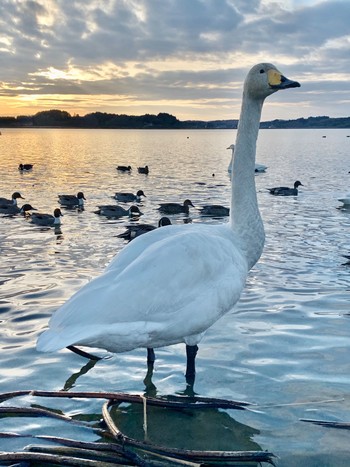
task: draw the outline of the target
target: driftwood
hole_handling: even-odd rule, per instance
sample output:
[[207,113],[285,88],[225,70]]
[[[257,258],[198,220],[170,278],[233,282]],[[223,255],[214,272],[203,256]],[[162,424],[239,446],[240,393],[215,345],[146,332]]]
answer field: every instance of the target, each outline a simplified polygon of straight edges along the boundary
[[[171,396],[158,398],[146,397],[147,405],[174,408],[220,408],[244,410],[245,407],[253,405],[244,401],[236,401],[221,399],[196,396],[191,397],[185,396]],[[80,392],[50,391],[29,390],[25,391],[16,391],[8,393],[0,393],[0,401],[7,400],[16,397],[29,395],[39,397],[75,398],[95,398],[112,400],[116,401],[143,404],[144,398],[140,396],[126,393],[102,392]]]
[[[178,396],[174,396],[155,398],[124,393],[96,392],[34,391],[27,390],[0,394],[0,402],[20,396],[27,396],[65,398],[98,398],[107,400],[102,407],[102,417],[108,429],[92,427],[90,423],[76,420],[66,415],[42,408],[0,407],[0,416],[47,416],[68,422],[90,427],[94,431],[98,430],[100,435],[109,437],[112,442],[84,442],[64,438],[48,436],[30,436],[34,441],[45,440],[63,446],[32,445],[28,447],[30,452],[24,452],[0,453],[0,465],[8,465],[15,463],[41,463],[45,465],[52,465],[108,467],[112,465],[125,465],[147,467],[185,466],[192,467],[215,465],[226,466],[244,462],[251,462],[255,464],[265,462],[273,465],[274,454],[264,451],[205,451],[170,448],[143,441],[136,440],[125,435],[115,424],[109,412],[111,406],[124,402],[163,407],[178,409],[221,408],[243,410],[251,404],[246,402],[234,401],[214,398]],[[0,433],[0,437],[19,437],[23,436],[16,433]]]

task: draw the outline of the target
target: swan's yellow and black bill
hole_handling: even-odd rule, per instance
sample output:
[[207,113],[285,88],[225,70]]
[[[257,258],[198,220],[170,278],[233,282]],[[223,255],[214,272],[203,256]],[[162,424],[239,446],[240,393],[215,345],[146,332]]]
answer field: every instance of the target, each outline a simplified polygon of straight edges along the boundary
[[268,73],[268,79],[270,87],[277,90],[280,89],[285,89],[289,88],[300,87],[300,83],[296,81],[293,81],[287,78],[280,73],[276,70],[269,70]]

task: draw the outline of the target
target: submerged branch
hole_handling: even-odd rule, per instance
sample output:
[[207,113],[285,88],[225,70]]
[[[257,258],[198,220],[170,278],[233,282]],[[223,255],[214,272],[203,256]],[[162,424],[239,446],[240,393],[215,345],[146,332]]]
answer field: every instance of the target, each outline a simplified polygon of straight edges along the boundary
[[318,425],[332,428],[345,429],[350,429],[350,422],[345,422],[327,421],[311,419],[300,419],[300,421],[305,422],[312,423]]
[[[189,408],[193,409],[200,408],[222,408],[243,410],[245,407],[253,405],[244,401],[235,401],[223,399],[211,398],[196,396],[186,397],[188,396],[172,396],[170,397],[162,397],[158,398],[146,397],[148,405],[155,406],[179,408]],[[143,396],[117,392],[77,392],[28,390],[29,391],[16,391],[8,393],[0,393],[0,402],[8,399],[27,395],[39,397],[76,398],[89,398],[93,399],[97,398],[117,401],[143,404],[144,398]]]
[[[125,402],[177,409],[219,408],[243,410],[251,404],[247,402],[241,402],[222,399],[193,396],[173,396],[154,398],[124,393],[104,392],[77,392],[28,390],[0,394],[0,401],[21,396],[30,396],[54,398],[64,398],[107,399],[102,408],[102,417],[108,429],[99,432],[113,440],[113,442],[85,442],[50,436],[40,436],[22,435],[38,440],[45,440],[62,445],[66,447],[50,446],[31,446],[30,450],[39,452],[0,453],[0,464],[11,461],[26,462],[42,462],[46,465],[53,464],[60,465],[106,467],[112,464],[119,464],[145,467],[162,466],[185,466],[198,467],[203,464],[207,465],[211,463],[229,465],[235,463],[249,462],[260,463],[264,462],[274,465],[272,453],[264,451],[209,451],[191,450],[172,448],[134,439],[123,434],[115,424],[109,412],[109,407]],[[4,407],[0,407],[0,416],[13,416],[13,414],[31,416],[47,416],[89,427],[95,430],[89,423],[76,420],[66,415],[41,408]],[[0,433],[0,437],[14,437],[23,436],[16,433]]]

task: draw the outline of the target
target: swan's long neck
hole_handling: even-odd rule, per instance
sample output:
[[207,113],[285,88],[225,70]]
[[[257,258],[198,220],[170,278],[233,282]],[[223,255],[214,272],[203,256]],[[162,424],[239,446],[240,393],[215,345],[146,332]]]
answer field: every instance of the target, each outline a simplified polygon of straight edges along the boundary
[[231,224],[233,229],[238,235],[241,241],[242,247],[246,254],[249,270],[258,260],[262,252],[265,238],[264,229],[258,206],[257,199],[255,181],[255,167],[256,145],[263,101],[249,98],[247,95],[243,94],[242,108],[237,133],[232,170]]

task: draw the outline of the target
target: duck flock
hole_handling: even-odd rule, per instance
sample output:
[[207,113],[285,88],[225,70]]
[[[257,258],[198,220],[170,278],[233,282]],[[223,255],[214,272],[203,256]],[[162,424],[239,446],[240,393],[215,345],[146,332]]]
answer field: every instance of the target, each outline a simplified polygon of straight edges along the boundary
[[[32,223],[41,226],[60,226],[63,213],[59,207],[54,207],[52,214],[37,212],[37,208],[26,202],[19,206],[17,201],[26,199],[17,191],[11,194],[11,198],[0,197],[0,214],[11,216],[19,214],[25,216]],[[143,214],[135,203],[139,203],[147,196],[141,188],[136,193],[119,191],[110,197],[124,205],[112,204],[98,205],[93,212],[99,215],[111,218],[129,217],[137,221]],[[182,214],[189,215],[190,207],[196,208],[189,198],[180,203],[175,202],[161,203],[156,209],[163,215]],[[57,194],[60,207],[84,210],[86,198],[84,192],[80,191],[76,194]],[[229,217],[230,211],[229,207],[216,204],[207,204],[198,206],[199,215],[217,218]],[[131,239],[156,228],[156,226],[148,224],[135,224],[127,227],[126,232],[118,235],[120,238]],[[298,187],[304,185],[299,181],[295,181],[293,187],[281,186],[267,189],[270,194],[277,196],[298,196]],[[21,172],[29,172],[33,170],[33,164],[27,163],[20,163],[17,169]],[[117,165],[116,170],[122,173],[130,173],[133,168],[129,165]],[[262,164],[255,163],[255,174],[266,172],[267,166]],[[232,149],[232,156],[228,168],[228,172],[231,178],[232,172],[232,163],[235,145],[231,144],[227,149]],[[170,218],[161,217],[158,223],[158,227],[171,224]],[[137,167],[138,173],[149,175],[149,166]],[[350,205],[350,195],[346,195],[339,199],[345,206]],[[130,206],[125,206],[126,203],[134,203]]]
[[[7,216],[22,215],[31,223],[44,227],[60,227],[63,214],[61,208],[84,211],[87,199],[82,191],[75,194],[57,194],[57,201],[58,206],[53,208],[52,213],[45,213],[40,211],[26,200],[19,191],[12,193],[11,197],[0,197],[0,214]],[[114,203],[97,205],[92,212],[101,216],[115,219],[126,217],[137,222],[143,213],[138,205],[147,197],[143,190],[139,189],[135,193],[124,191],[115,192],[111,197]],[[157,225],[135,223],[132,225],[127,225],[127,230],[118,237],[130,240],[142,234],[159,227],[171,224],[171,220],[163,215],[170,215],[181,214],[188,215],[190,211],[190,207],[195,208],[191,200],[186,199],[182,202],[171,202],[159,204],[155,209],[159,211],[160,217]],[[224,206],[214,204],[212,205],[204,205],[198,207],[198,211],[201,216],[209,216],[218,218],[229,216],[229,208]],[[18,169],[21,173],[26,172],[31,172],[33,169],[33,164],[27,164],[20,163]],[[130,173],[133,168],[129,165],[117,165],[116,170],[121,173]],[[149,174],[149,168],[147,164],[146,166],[136,168],[139,174]]]

